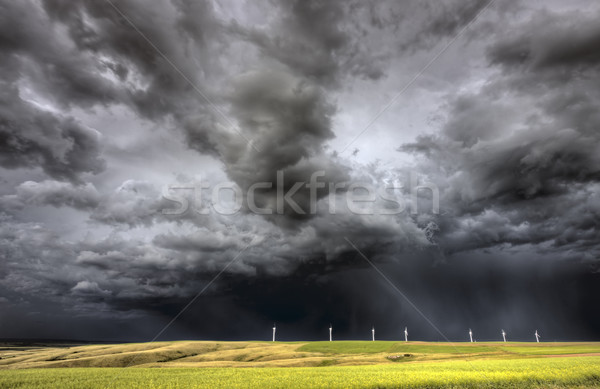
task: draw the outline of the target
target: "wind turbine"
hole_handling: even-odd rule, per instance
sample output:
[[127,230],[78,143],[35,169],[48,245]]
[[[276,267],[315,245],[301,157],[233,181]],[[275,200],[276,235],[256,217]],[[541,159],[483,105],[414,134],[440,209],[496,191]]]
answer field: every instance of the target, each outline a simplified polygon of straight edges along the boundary
[[276,330],[276,326],[274,322],[273,328],[273,332],[272,341],[275,342]]
[[373,325],[372,330],[372,341],[375,341],[375,330]]
[[407,327],[405,327],[404,334],[405,338],[405,342],[409,341],[408,340],[408,334]]
[[329,332],[329,341],[332,341],[332,326],[330,323]]
[[501,332],[503,337],[503,341],[506,342],[506,334],[504,330],[502,328]]
[[470,342],[473,342],[472,331],[473,330],[469,329]]
[[539,342],[539,339],[540,337],[537,330],[535,332],[536,342],[540,343]]

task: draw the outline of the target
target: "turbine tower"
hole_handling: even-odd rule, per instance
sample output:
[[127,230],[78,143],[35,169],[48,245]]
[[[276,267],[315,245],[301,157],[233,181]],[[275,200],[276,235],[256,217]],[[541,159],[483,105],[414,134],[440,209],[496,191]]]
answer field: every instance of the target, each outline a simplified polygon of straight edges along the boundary
[[375,330],[373,325],[372,330],[372,341],[375,341]]
[[332,341],[332,326],[330,323],[329,332],[329,341]]
[[274,322],[273,329],[272,341],[275,342],[276,330],[276,326]]
[[540,337],[537,330],[535,332],[536,342],[540,343],[539,342],[539,339]]
[[408,334],[407,327],[405,327],[404,334],[405,338],[405,342],[409,341],[408,340]]
[[470,342],[473,342],[472,330],[470,328],[469,330]]
[[504,330],[502,329],[501,331],[504,343],[505,341],[506,343],[506,334]]

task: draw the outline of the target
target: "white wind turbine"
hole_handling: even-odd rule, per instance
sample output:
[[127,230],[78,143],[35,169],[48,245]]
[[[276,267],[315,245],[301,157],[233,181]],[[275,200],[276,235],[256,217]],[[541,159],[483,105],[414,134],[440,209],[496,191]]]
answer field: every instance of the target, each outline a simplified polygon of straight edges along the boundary
[[408,334],[407,327],[405,327],[404,334],[405,338],[405,342],[409,341],[408,340]]
[[372,330],[372,341],[375,341],[375,330],[373,325]]
[[473,342],[472,331],[473,330],[469,329],[470,342]]
[[276,330],[276,326],[274,322],[273,328],[272,341],[275,342]]
[[501,331],[504,343],[505,341],[506,343],[506,334],[504,330],[502,329]]
[[537,330],[535,332],[536,342],[540,343],[539,342],[539,339],[540,337]]
[[329,341],[332,341],[332,326],[330,323],[329,332]]

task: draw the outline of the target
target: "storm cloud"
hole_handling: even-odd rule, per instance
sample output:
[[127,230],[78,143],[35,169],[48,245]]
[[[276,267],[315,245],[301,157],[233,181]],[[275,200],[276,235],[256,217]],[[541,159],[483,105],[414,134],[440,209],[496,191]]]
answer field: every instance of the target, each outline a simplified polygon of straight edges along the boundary
[[[497,322],[517,337],[526,338],[534,327],[563,339],[567,323],[577,322],[570,337],[597,338],[600,319],[593,309],[598,303],[600,188],[600,95],[598,6],[593,3],[532,5],[517,1],[490,4],[485,1],[368,2],[356,1],[270,1],[251,3],[174,0],[148,6],[144,1],[20,1],[0,1],[0,172],[0,312],[11,322],[0,322],[0,337],[70,337],[126,340],[151,338],[201,290],[206,290],[165,336],[176,337],[259,339],[274,320],[282,324],[284,339],[319,338],[330,321],[342,337],[358,338],[375,323],[383,337],[393,339],[405,325],[419,327],[422,339],[439,339],[439,335],[368,263],[376,264],[449,338],[460,338],[465,328],[476,328],[482,339],[497,336]],[[237,192],[244,196],[235,212],[218,211],[236,206]],[[558,312],[570,318],[543,324]],[[278,203],[286,192],[294,202]],[[419,72],[434,58],[426,73]]]
[[[598,256],[594,246],[597,241],[599,165],[600,119],[594,109],[600,102],[595,83],[598,77],[598,61],[588,48],[598,38],[593,20],[599,15],[576,12],[560,15],[547,11],[533,16],[508,35],[490,42],[486,50],[489,66],[500,70],[500,75],[489,79],[478,91],[451,96],[448,120],[437,134],[420,136],[416,142],[403,145],[400,150],[423,155],[431,175],[439,178],[439,185],[444,186],[444,206],[451,217],[443,222],[451,225],[444,237],[449,251],[491,247],[532,245],[544,253],[551,246],[555,254],[590,260]],[[572,40],[562,41],[568,32],[572,32]],[[556,41],[550,37],[564,37]]]

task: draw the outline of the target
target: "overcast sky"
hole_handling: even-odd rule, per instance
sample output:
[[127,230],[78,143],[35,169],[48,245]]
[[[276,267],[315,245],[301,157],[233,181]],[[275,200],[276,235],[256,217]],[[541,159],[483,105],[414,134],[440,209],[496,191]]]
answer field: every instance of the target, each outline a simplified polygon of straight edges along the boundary
[[[160,339],[269,339],[273,321],[282,340],[327,338],[330,322],[338,338],[369,339],[372,325],[381,339],[401,339],[405,325],[413,338],[467,340],[469,327],[480,340],[499,340],[503,328],[510,339],[532,340],[536,328],[544,340],[600,339],[600,23],[600,4],[594,1],[348,1],[173,1],[112,0],[0,0],[0,337],[112,340],[150,340],[197,295],[196,299],[161,335]],[[358,211],[346,205],[356,183],[375,189],[375,200],[360,203]],[[253,203],[236,206],[233,190],[220,190],[217,204],[211,201],[214,188],[227,185],[245,195],[258,183]],[[314,191],[302,185],[279,213],[280,191],[293,193],[295,183],[309,183],[315,172],[323,185]],[[254,212],[252,206],[274,211],[267,215]]]

